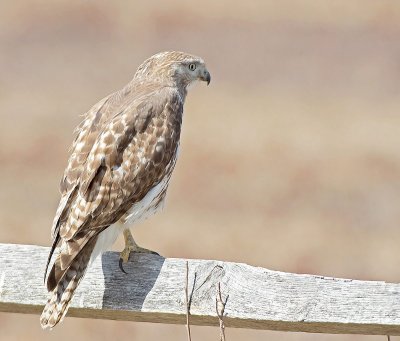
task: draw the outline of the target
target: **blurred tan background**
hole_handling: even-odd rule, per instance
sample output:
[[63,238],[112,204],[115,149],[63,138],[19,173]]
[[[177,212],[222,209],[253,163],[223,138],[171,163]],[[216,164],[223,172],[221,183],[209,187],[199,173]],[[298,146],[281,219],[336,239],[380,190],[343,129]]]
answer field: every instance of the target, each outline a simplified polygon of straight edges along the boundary
[[[371,280],[400,281],[399,254],[400,230],[400,3],[396,1],[245,1],[242,6],[229,1],[150,1],[139,3],[124,1],[6,1],[0,3],[0,242],[50,245],[50,227],[59,198],[58,184],[65,165],[74,127],[81,121],[79,116],[101,98],[127,83],[143,60],[160,50],[181,50],[204,57],[212,76],[211,86],[191,89],[186,104],[180,158],[171,183],[166,211],[134,229],[134,234],[141,245],[159,251],[162,256],[228,260],[284,271]],[[186,340],[185,326],[174,326],[68,318],[51,333],[40,330],[38,316],[0,314],[0,340]],[[379,336],[325,335],[227,329],[228,340],[386,340]],[[218,328],[193,327],[193,340],[218,340]],[[114,249],[122,249],[120,239]],[[44,264],[33,264],[41,271]]]

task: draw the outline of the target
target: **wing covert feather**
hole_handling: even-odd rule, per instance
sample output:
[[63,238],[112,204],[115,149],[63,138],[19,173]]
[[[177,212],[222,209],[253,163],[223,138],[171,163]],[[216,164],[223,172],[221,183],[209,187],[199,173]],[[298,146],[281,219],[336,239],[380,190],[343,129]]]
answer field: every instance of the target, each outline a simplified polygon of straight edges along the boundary
[[146,193],[161,180],[176,151],[179,140],[183,106],[178,95],[169,88],[160,90],[141,93],[120,111],[103,124],[103,128],[95,140],[83,166],[78,181],[78,193],[74,201],[69,205],[70,213],[66,222],[60,226],[60,237],[69,241],[80,231],[87,229],[98,229],[98,233],[107,226],[119,220],[133,204],[143,198]]

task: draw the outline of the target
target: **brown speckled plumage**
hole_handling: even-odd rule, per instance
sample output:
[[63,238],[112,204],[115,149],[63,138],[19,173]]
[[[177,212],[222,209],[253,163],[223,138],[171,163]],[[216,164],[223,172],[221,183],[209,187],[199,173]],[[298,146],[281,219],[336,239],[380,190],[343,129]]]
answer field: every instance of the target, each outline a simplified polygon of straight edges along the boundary
[[[209,74],[200,58],[180,52],[164,52],[149,58],[138,69],[132,81],[122,89],[104,98],[90,109],[76,131],[76,138],[73,143],[69,160],[60,184],[61,198],[52,227],[53,247],[49,257],[49,262],[56,245],[60,243],[60,250],[47,278],[47,288],[50,293],[50,297],[41,317],[42,328],[52,328],[64,317],[75,289],[86,270],[100,233],[115,223],[125,223],[131,215],[132,207],[141,203],[152,188],[160,184],[160,191],[150,203],[145,202],[145,210],[155,211],[165,197],[169,180],[175,164],[180,135],[184,102],[188,85],[198,79],[209,82]],[[189,64],[197,64],[196,72],[189,69]]]

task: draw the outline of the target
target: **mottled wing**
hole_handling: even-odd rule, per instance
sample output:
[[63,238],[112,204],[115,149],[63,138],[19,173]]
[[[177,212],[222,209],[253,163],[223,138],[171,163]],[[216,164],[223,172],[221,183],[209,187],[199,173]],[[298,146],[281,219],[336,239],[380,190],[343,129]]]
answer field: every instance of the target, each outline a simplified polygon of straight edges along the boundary
[[69,213],[68,208],[76,193],[77,186],[79,185],[79,179],[85,165],[87,157],[91,150],[99,132],[105,122],[109,119],[109,115],[113,108],[119,105],[113,105],[115,94],[111,94],[97,103],[84,115],[84,119],[76,129],[76,137],[71,148],[71,153],[60,184],[60,191],[62,196],[53,222],[52,231],[53,239],[57,235],[59,226],[65,222],[66,216]]
[[105,120],[93,143],[90,141],[91,149],[81,166],[75,167],[76,171],[67,173],[67,179],[72,179],[71,173],[77,178],[72,182],[67,181],[66,192],[69,196],[63,210],[66,214],[61,214],[56,232],[56,238],[60,238],[63,244],[61,252],[49,275],[47,284],[49,291],[55,287],[74,259],[85,246],[90,241],[108,226],[118,221],[134,203],[140,201],[152,187],[164,177],[175,154],[179,140],[183,106],[179,94],[169,87],[160,88],[156,85],[149,84],[134,88],[134,95],[125,98],[126,104],[120,105],[121,109]]
[[69,213],[69,208],[77,193],[77,190],[80,185],[81,176],[85,169],[88,157],[101,132],[105,129],[115,114],[120,112],[131,105],[135,97],[140,97],[142,92],[151,91],[151,87],[142,86],[136,87],[130,83],[124,88],[102,99],[96,104],[84,115],[84,119],[79,126],[75,129],[76,137],[72,145],[69,160],[60,183],[60,191],[62,196],[53,222],[52,233],[53,239],[57,234],[60,226],[64,224]]

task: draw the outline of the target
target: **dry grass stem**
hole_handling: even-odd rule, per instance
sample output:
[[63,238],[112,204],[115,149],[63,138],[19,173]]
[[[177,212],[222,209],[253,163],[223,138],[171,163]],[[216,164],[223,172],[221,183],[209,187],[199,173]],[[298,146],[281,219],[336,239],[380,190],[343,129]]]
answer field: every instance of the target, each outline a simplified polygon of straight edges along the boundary
[[188,291],[188,286],[189,268],[188,261],[186,261],[186,270],[185,289],[186,308],[186,325],[188,340],[191,341],[190,319],[190,307]]
[[217,289],[216,302],[216,311],[219,319],[220,333],[220,341],[224,341],[226,340],[225,335],[225,325],[223,319],[224,314],[225,310],[225,306],[228,299],[228,295],[226,298],[224,302],[222,298],[221,289],[220,283],[219,281]]

